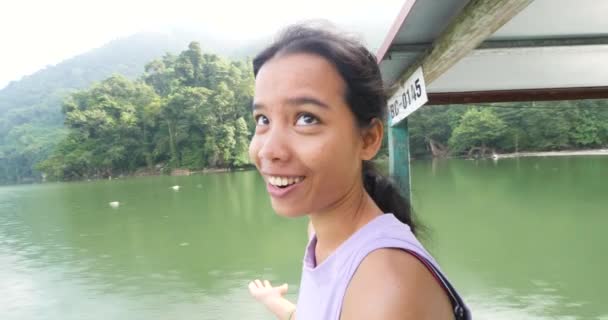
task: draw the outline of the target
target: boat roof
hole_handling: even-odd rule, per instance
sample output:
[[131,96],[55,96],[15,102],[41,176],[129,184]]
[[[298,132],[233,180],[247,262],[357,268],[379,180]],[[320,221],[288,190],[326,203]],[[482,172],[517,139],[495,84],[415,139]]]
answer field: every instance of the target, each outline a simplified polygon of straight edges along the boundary
[[586,0],[513,0],[507,1],[447,0],[406,0],[376,54],[385,84],[391,86],[405,80],[416,67],[422,66],[425,77],[430,104],[530,100],[557,100],[575,98],[608,98],[608,1]]

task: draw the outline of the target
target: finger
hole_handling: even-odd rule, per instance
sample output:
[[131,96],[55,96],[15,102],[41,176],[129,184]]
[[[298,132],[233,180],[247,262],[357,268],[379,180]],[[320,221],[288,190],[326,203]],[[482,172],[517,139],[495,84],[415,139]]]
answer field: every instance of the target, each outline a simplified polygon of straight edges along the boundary
[[286,294],[288,290],[288,285],[289,284],[286,283],[282,284],[279,288],[279,292],[282,294]]
[[272,288],[272,287],[269,281],[268,280],[264,280],[264,284],[266,288]]
[[255,283],[258,288],[262,288],[264,287],[262,283],[258,278],[257,280],[256,278]]
[[248,287],[250,291],[250,293],[253,293],[254,292],[256,288],[256,284],[252,281],[250,283],[249,281]]

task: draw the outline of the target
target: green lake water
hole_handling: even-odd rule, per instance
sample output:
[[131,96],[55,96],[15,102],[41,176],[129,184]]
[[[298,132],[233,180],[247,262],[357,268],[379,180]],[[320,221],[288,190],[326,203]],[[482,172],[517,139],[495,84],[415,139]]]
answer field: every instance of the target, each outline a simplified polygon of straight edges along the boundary
[[[262,179],[255,171],[178,177],[147,177],[116,180],[0,187],[0,319],[113,319],[274,319],[248,296],[247,283],[256,277],[290,284],[290,300],[296,300],[303,252],[306,241],[306,219],[290,220],[278,217],[272,212]],[[583,157],[529,158],[494,161],[420,161],[412,163],[413,201],[418,217],[427,226],[423,241],[471,307],[475,319],[589,319],[608,320],[608,171],[608,157]],[[118,209],[109,205],[110,201],[120,201]],[[180,185],[179,192],[170,188]]]

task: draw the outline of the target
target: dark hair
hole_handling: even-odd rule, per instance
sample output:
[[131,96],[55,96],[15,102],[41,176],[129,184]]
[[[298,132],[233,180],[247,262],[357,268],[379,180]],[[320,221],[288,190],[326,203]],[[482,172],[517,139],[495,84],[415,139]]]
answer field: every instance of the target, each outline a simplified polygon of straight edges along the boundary
[[[253,71],[255,77],[263,65],[274,57],[297,53],[306,53],[318,55],[334,65],[346,84],[345,99],[361,128],[371,125],[373,119],[384,120],[387,101],[386,95],[376,57],[359,41],[355,38],[334,30],[327,25],[316,26],[309,23],[293,25],[285,29],[273,43],[258,54],[253,61]],[[382,211],[392,213],[402,222],[410,226],[412,232],[416,233],[416,226],[413,220],[410,203],[400,193],[397,187],[387,178],[378,173],[370,162],[364,161],[362,175],[365,189]]]

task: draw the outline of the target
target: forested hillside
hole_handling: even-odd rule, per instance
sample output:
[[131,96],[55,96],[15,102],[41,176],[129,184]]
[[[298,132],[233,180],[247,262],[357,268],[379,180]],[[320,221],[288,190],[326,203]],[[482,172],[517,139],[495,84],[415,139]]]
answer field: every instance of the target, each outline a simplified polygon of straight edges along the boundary
[[[246,151],[253,124],[250,113],[253,79],[250,62],[246,57],[254,54],[261,47],[259,42],[241,44],[238,48],[226,46],[220,40],[209,37],[203,42],[190,42],[185,39],[202,36],[184,33],[178,36],[167,34],[140,34],[111,42],[107,45],[40,71],[10,84],[0,91],[0,184],[37,181],[45,174],[50,179],[66,180],[88,178],[99,178],[143,171],[155,172],[177,168],[199,169],[240,167],[248,163]],[[584,149],[608,147],[608,100],[584,100],[578,101],[509,103],[476,105],[425,106],[409,118],[411,152],[414,157],[481,156],[496,152]]]
[[253,87],[253,74],[249,63],[242,61],[230,61],[214,54],[203,53],[198,42],[192,42],[189,47],[178,55],[168,54],[147,64],[143,76],[134,82],[121,75],[115,75],[86,89],[71,94],[64,102],[63,109],[67,134],[49,158],[39,163],[38,168],[52,179],[68,180],[86,178],[99,178],[132,173],[139,168],[152,168],[158,165],[164,168],[188,168],[193,169],[238,167],[247,164],[247,150],[251,120],[251,102]]
[[[61,110],[64,99],[77,90],[86,88],[95,82],[101,81],[115,74],[119,74],[127,79],[134,80],[141,76],[147,63],[168,53],[178,53],[185,48],[192,39],[201,39],[201,45],[206,52],[217,52],[227,56],[241,55],[243,59],[248,52],[227,46],[221,40],[205,34],[181,32],[171,33],[143,33],[113,41],[104,46],[67,60],[54,66],[50,66],[33,74],[12,82],[0,91],[0,183],[10,183],[37,180],[41,175],[34,169],[37,163],[47,158],[57,143],[63,139],[67,131],[63,129],[64,115]],[[253,48],[255,44],[243,44],[243,48]]]

